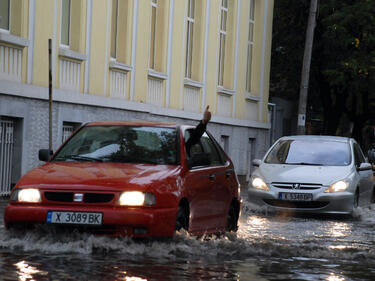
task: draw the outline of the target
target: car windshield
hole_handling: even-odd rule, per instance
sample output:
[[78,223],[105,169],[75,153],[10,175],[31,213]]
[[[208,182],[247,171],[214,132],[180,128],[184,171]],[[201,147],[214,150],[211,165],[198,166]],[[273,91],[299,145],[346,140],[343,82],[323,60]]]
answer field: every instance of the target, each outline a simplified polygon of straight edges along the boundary
[[339,166],[345,166],[350,164],[351,160],[350,146],[348,143],[333,141],[298,140],[282,140],[277,143],[268,154],[265,159],[265,163],[274,164],[306,165]]
[[53,161],[81,161],[104,162],[138,163],[149,164],[160,164],[175,165],[177,161],[177,152],[176,129],[170,128],[143,126],[119,126],[87,126],[78,131],[62,148],[55,156]]

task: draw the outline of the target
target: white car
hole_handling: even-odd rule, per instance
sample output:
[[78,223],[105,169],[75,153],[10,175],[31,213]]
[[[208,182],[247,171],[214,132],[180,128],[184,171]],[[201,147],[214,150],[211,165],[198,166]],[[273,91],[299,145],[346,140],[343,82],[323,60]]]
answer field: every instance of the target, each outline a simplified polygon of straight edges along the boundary
[[293,212],[351,214],[356,206],[366,206],[374,201],[374,181],[372,167],[366,160],[359,145],[351,138],[328,136],[307,136],[292,136],[280,138],[268,151],[262,160],[256,159],[252,163],[257,167],[252,175],[249,185],[249,200],[260,205],[265,205],[276,210],[288,210]]

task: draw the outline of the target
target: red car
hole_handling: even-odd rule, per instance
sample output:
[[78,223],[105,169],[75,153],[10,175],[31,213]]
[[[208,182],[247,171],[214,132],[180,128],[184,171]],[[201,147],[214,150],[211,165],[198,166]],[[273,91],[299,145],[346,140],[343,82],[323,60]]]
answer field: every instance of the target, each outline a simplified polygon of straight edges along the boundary
[[203,131],[197,133],[197,127],[172,124],[141,122],[92,122],[83,126],[68,139],[51,158],[50,150],[40,150],[39,159],[47,162],[43,165],[28,172],[18,183],[12,191],[9,202],[5,210],[4,219],[6,228],[24,229],[40,224],[68,228],[75,228],[97,234],[140,237],[160,237],[173,236],[176,230],[185,229],[194,235],[232,231],[236,231],[241,205],[238,182],[232,162],[209,133]]

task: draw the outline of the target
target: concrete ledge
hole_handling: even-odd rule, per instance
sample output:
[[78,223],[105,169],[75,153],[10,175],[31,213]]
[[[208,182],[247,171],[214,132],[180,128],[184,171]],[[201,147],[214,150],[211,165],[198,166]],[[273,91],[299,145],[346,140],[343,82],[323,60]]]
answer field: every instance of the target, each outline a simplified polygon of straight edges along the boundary
[[[66,91],[58,89],[53,89],[53,100],[58,102],[81,105],[85,105],[134,111],[148,113],[161,116],[174,117],[195,120],[200,120],[202,117],[202,113],[189,112],[181,110],[169,108],[163,108],[149,104],[120,99],[116,98],[99,96],[91,94],[84,94],[76,92]],[[47,101],[49,99],[48,94],[48,88],[40,86],[26,84],[8,81],[4,80],[0,80],[0,96],[2,94],[27,98],[43,100]],[[244,127],[266,129],[270,129],[270,123],[266,123],[254,121],[213,115],[211,122],[214,123]]]

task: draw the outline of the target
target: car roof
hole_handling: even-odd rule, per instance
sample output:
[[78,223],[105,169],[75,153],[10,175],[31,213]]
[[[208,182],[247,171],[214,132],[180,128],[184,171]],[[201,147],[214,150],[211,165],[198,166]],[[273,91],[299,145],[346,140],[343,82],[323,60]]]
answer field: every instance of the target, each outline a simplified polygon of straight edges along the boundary
[[318,135],[296,135],[294,136],[289,136],[281,137],[280,140],[296,140],[315,141],[332,141],[348,143],[350,142],[351,138],[338,136],[334,136]]
[[84,125],[87,126],[142,126],[157,127],[161,127],[176,128],[181,125],[179,125],[175,123],[159,122],[141,121],[97,121],[93,122],[89,122]]

